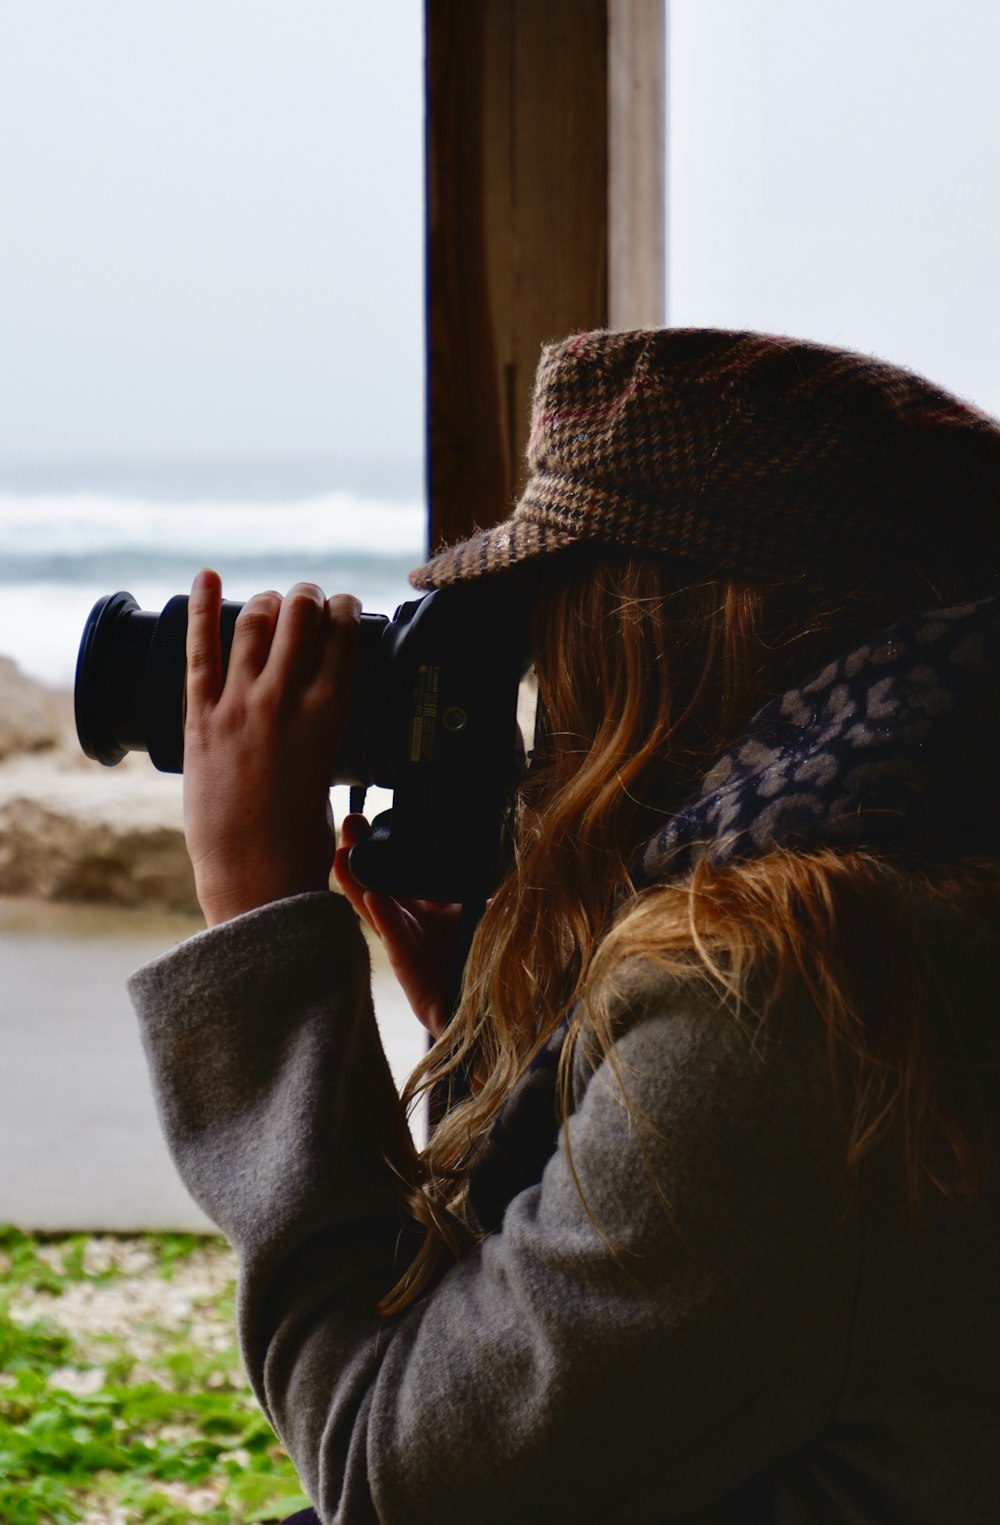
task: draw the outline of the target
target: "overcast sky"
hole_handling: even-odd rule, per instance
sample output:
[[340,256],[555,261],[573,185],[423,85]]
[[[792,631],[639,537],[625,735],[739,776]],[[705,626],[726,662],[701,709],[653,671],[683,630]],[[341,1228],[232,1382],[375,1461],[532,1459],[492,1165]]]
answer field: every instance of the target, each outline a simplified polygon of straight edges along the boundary
[[[0,0],[0,470],[10,458],[420,455],[422,434],[422,7],[418,0]],[[982,0],[671,0],[669,321],[756,328],[837,342],[903,362],[1000,412],[1000,201],[995,190],[1000,152],[1000,4]]]
[[0,459],[25,456],[338,454],[384,450],[419,456],[422,431],[422,7],[415,0],[0,0]]

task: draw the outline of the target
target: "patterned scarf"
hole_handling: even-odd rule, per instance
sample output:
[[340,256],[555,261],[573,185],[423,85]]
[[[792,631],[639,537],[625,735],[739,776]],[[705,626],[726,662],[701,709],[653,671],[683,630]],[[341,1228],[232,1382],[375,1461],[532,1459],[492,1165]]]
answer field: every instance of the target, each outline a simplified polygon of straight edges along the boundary
[[[711,767],[697,793],[646,844],[633,868],[637,886],[652,886],[683,874],[700,860],[722,865],[781,849],[858,848],[945,862],[965,856],[1000,856],[1000,595],[898,624],[760,710],[743,736]],[[472,1180],[472,1205],[484,1230],[497,1231],[509,1200],[538,1180],[557,1143],[556,1073],[567,1026],[565,1021],[511,1092]]]

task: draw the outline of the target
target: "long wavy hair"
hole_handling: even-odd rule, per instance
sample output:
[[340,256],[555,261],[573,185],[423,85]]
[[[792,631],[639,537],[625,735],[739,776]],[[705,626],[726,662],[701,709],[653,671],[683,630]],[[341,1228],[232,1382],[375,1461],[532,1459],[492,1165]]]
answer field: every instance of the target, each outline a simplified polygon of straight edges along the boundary
[[[863,951],[878,936],[877,968],[913,969],[898,881],[905,871],[865,854],[772,855],[722,872],[701,867],[679,882],[637,893],[629,865],[640,846],[681,802],[764,702],[890,622],[969,594],[967,587],[936,586],[912,569],[824,592],[809,577],[769,588],[754,587],[659,560],[582,548],[552,559],[535,586],[534,662],[539,694],[534,755],[517,797],[514,860],[481,920],[470,951],[456,1016],[408,1081],[403,1100],[409,1107],[428,1093],[451,1098],[426,1146],[408,1166],[410,1208],[424,1230],[423,1245],[382,1309],[393,1313],[418,1297],[444,1263],[462,1254],[478,1235],[468,1202],[470,1179],[494,1122],[518,1078],[568,1012],[574,1013],[561,1060],[560,1086],[565,1108],[575,1039],[585,1018],[596,1037],[598,1054],[612,1058],[616,976],[634,954],[712,981],[738,1014],[752,985],[778,997],[794,978],[804,986],[826,1026],[833,1084],[847,1119],[847,1167],[853,1174],[893,1130],[901,1139],[908,1192],[915,1202],[927,1177],[946,1190],[975,1191],[976,1155],[941,1078],[939,1036],[933,1035],[926,1001],[912,980],[866,988],[859,972],[874,967]],[[987,865],[942,876],[927,888],[953,902],[996,904],[996,877]],[[955,1169],[948,1181],[931,1167],[932,1137],[943,1137]]]

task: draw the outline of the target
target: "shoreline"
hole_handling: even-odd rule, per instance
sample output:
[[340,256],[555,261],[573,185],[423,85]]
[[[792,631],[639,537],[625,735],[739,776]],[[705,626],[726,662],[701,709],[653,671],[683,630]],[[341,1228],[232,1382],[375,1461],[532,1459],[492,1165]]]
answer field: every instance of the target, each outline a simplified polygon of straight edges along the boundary
[[152,940],[163,937],[165,946],[204,930],[205,924],[200,913],[176,911],[145,905],[125,905],[95,901],[52,900],[30,895],[0,895],[0,936],[41,937],[72,941],[89,941],[113,938]]

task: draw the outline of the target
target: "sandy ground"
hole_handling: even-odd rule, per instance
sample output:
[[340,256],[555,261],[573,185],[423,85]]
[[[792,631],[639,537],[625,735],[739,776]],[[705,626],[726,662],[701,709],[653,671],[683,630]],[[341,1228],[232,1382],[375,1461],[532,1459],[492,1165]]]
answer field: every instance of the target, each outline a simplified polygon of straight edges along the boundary
[[[160,1138],[154,1104],[124,980],[132,969],[198,928],[197,920],[176,916],[0,899],[0,982],[3,1040],[0,1049],[0,1219],[24,1228],[55,1231],[207,1228],[207,1222],[179,1182]],[[423,1052],[423,1037],[377,950],[374,957],[376,1010],[390,1063],[399,1084]]]

